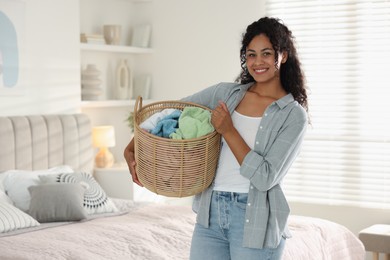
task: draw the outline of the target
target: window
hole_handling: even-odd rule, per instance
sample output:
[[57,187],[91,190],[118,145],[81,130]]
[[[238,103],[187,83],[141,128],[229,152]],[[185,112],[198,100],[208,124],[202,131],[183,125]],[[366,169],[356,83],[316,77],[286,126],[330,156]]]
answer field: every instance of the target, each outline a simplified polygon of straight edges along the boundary
[[309,112],[311,120],[301,153],[284,181],[286,195],[290,201],[297,201],[370,207],[390,209],[390,1],[338,0],[305,0],[297,1],[268,0],[266,6],[266,15],[280,18],[291,30],[296,39],[297,49],[304,69],[309,90]]

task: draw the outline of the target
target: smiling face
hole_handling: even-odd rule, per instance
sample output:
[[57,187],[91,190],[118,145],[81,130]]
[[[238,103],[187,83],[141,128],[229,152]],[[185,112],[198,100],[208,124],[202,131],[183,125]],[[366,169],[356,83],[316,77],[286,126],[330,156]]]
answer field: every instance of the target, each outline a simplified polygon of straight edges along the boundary
[[250,74],[256,82],[261,83],[270,82],[275,80],[279,81],[278,73],[279,73],[277,68],[280,68],[281,64],[287,60],[287,53],[279,53],[277,62],[275,65],[275,57],[276,53],[268,37],[263,34],[261,34],[254,37],[249,44],[246,50],[246,65]]

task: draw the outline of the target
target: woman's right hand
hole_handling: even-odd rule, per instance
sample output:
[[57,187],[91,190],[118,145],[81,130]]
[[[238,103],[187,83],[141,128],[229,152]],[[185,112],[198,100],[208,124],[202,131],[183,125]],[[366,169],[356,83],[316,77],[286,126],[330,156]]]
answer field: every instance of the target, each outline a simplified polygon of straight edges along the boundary
[[134,152],[134,140],[132,139],[130,143],[127,146],[124,151],[124,157],[126,161],[130,172],[132,177],[133,182],[137,184],[142,187],[144,187],[143,186],[139,180],[135,168],[136,164]]

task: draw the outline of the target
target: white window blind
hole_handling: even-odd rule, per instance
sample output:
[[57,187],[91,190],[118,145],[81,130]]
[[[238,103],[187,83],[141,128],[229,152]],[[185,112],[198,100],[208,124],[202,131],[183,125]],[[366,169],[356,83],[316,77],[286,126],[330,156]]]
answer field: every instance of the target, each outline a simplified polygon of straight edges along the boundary
[[305,73],[309,90],[309,113],[311,120],[301,153],[284,181],[284,186],[288,200],[319,203],[370,207],[390,209],[390,1],[338,0],[292,0],[288,1],[276,0],[268,0],[266,4],[266,15],[282,19],[292,32],[295,37],[298,51]]

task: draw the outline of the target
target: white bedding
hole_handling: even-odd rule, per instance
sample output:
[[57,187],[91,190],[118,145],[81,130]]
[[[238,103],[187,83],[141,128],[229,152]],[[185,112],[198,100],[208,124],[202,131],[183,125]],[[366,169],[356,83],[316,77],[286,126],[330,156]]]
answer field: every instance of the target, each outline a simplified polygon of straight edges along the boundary
[[[0,238],[0,259],[92,259],[96,260],[101,259],[142,259],[165,259],[169,260],[182,259],[188,259],[192,231],[194,226],[195,216],[190,207],[184,206],[153,204],[136,204],[130,207],[130,212],[125,214],[111,217],[103,217],[87,221],[54,227],[12,236]],[[344,227],[335,223],[320,219],[298,216],[290,216],[289,225],[294,238],[287,240],[283,260],[318,260],[323,259],[364,260],[364,248],[360,241],[348,230]]]

